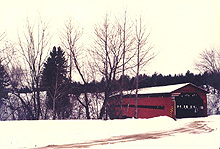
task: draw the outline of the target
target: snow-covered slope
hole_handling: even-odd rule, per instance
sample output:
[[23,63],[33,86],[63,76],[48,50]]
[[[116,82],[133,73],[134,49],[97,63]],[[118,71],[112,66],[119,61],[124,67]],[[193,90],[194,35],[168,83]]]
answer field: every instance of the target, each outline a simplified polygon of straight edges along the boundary
[[[27,147],[25,148],[41,147],[51,145],[64,145],[62,146],[55,146],[53,147],[61,148],[70,147],[75,148],[81,146],[81,147],[96,148],[147,148],[145,147],[154,148],[194,148],[205,149],[220,148],[220,116],[212,116],[204,118],[198,118],[180,119],[176,121],[168,117],[163,116],[150,119],[136,119],[114,120],[105,121],[97,120],[66,120],[58,121],[60,120],[52,121],[8,121],[0,122],[0,148],[18,148]],[[85,146],[85,142],[87,142]]]

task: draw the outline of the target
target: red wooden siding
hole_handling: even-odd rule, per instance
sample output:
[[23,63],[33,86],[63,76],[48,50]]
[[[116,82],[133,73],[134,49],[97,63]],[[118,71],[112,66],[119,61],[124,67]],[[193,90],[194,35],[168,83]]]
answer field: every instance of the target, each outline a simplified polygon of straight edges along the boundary
[[[170,116],[171,114],[171,108],[172,102],[171,97],[141,97],[143,98],[138,98],[138,118],[150,118],[158,116]],[[135,109],[135,98],[124,98],[123,101],[122,115],[126,115],[128,117],[134,117]],[[160,107],[159,109],[155,109],[156,106]],[[161,109],[161,107],[164,107],[164,109]],[[144,107],[144,106],[148,106],[149,107]],[[128,108],[128,104],[130,105]],[[119,110],[118,108],[117,111]]]

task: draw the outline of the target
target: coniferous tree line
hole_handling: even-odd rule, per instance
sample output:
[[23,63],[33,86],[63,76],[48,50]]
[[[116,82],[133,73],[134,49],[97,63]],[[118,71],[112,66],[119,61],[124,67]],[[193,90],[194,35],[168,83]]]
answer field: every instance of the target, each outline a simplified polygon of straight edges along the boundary
[[[211,74],[206,72],[202,74],[195,74],[191,72],[188,70],[185,74],[165,75],[158,73],[155,72],[155,73],[151,75],[141,74],[139,76],[139,88],[151,87],[160,86],[170,85],[175,84],[188,83],[192,83],[198,86],[207,90],[210,90],[203,85],[209,85],[219,90],[220,89],[218,81],[218,78],[220,78],[220,74]],[[124,87],[122,87],[126,90],[130,90],[135,89],[136,80],[135,77],[130,76],[126,75],[124,79]],[[99,92],[103,92],[103,88],[104,82],[102,79],[100,82],[94,81],[87,85],[90,87],[87,87],[89,92],[97,92],[97,89]],[[119,91],[120,89],[118,85],[118,84],[122,84],[121,83],[122,78],[120,78],[114,83],[113,87],[114,91]]]
[[[107,119],[109,114],[108,110],[110,97],[114,92],[119,92],[122,100],[123,90],[133,90],[140,88],[173,84],[190,82],[212,92],[212,87],[216,89],[215,92],[219,94],[217,90],[220,90],[219,82],[219,78],[220,73],[217,62],[218,57],[214,57],[213,50],[207,51],[201,54],[200,61],[196,65],[203,68],[199,74],[194,74],[188,71],[184,74],[168,75],[164,75],[156,73],[152,75],[140,74],[140,70],[150,61],[156,57],[152,51],[153,47],[149,41],[150,33],[147,33],[147,26],[142,22],[142,18],[137,18],[133,22],[128,16],[126,11],[114,20],[107,13],[104,17],[102,22],[97,24],[94,29],[94,43],[89,48],[84,48],[81,39],[83,32],[82,28],[73,24],[72,20],[68,20],[64,25],[64,29],[60,37],[61,42],[60,46],[51,48],[50,43],[51,36],[48,27],[47,23],[39,19],[37,26],[37,33],[34,25],[27,21],[27,27],[24,33],[24,37],[19,36],[17,45],[7,43],[1,52],[0,71],[0,120],[27,120],[50,119]],[[215,63],[215,65],[207,66],[211,62]],[[73,78],[78,75],[78,82]],[[206,64],[207,56],[211,58]],[[210,70],[205,68],[213,66]],[[219,103],[212,104],[215,106]],[[139,90],[136,90],[137,95]]]

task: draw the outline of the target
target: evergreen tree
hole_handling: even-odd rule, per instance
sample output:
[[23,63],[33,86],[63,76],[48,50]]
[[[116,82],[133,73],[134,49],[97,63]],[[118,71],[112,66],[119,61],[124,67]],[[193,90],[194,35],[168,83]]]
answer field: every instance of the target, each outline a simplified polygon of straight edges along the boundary
[[8,111],[7,112],[7,108],[4,108],[7,106],[6,99],[8,98],[8,94],[9,90],[8,88],[10,84],[10,81],[8,76],[5,70],[3,65],[2,64],[0,59],[0,120],[4,120],[4,113],[5,115]]
[[8,90],[7,87],[9,86],[10,82],[9,83],[9,78],[5,70],[3,65],[1,63],[1,59],[0,61],[0,100],[4,99],[2,98],[7,98],[8,94]]
[[48,109],[52,109],[53,111],[53,119],[57,119],[56,118],[60,119],[67,118],[70,116],[71,110],[70,100],[68,96],[69,90],[69,82],[66,75],[67,75],[67,62],[64,56],[64,53],[59,46],[57,49],[55,46],[50,54],[50,57],[48,58],[46,64],[45,62],[44,67],[42,79],[42,84],[47,91],[47,97],[46,104]]

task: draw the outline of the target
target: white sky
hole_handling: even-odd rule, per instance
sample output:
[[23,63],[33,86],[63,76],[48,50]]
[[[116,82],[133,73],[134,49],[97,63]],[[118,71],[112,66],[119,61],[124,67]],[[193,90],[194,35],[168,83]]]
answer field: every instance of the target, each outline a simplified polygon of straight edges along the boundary
[[[95,23],[99,23],[101,21],[103,14],[107,11],[114,15],[121,12],[126,8],[132,16],[142,14],[145,18],[146,22],[151,30],[151,35],[150,42],[155,46],[154,50],[159,53],[158,55],[147,68],[145,73],[150,74],[156,72],[164,74],[186,73],[187,70],[195,72],[193,64],[200,52],[206,48],[214,47],[220,49],[220,0],[18,0],[0,0],[0,32],[6,32],[8,40],[17,41],[17,32],[23,30],[22,28],[25,24],[26,17],[35,20],[39,14],[40,15],[50,21],[51,29],[53,32],[54,36],[58,35],[57,30],[61,30],[64,21],[71,17],[82,26],[86,30],[92,29]],[[59,43],[51,43],[56,46]]]

